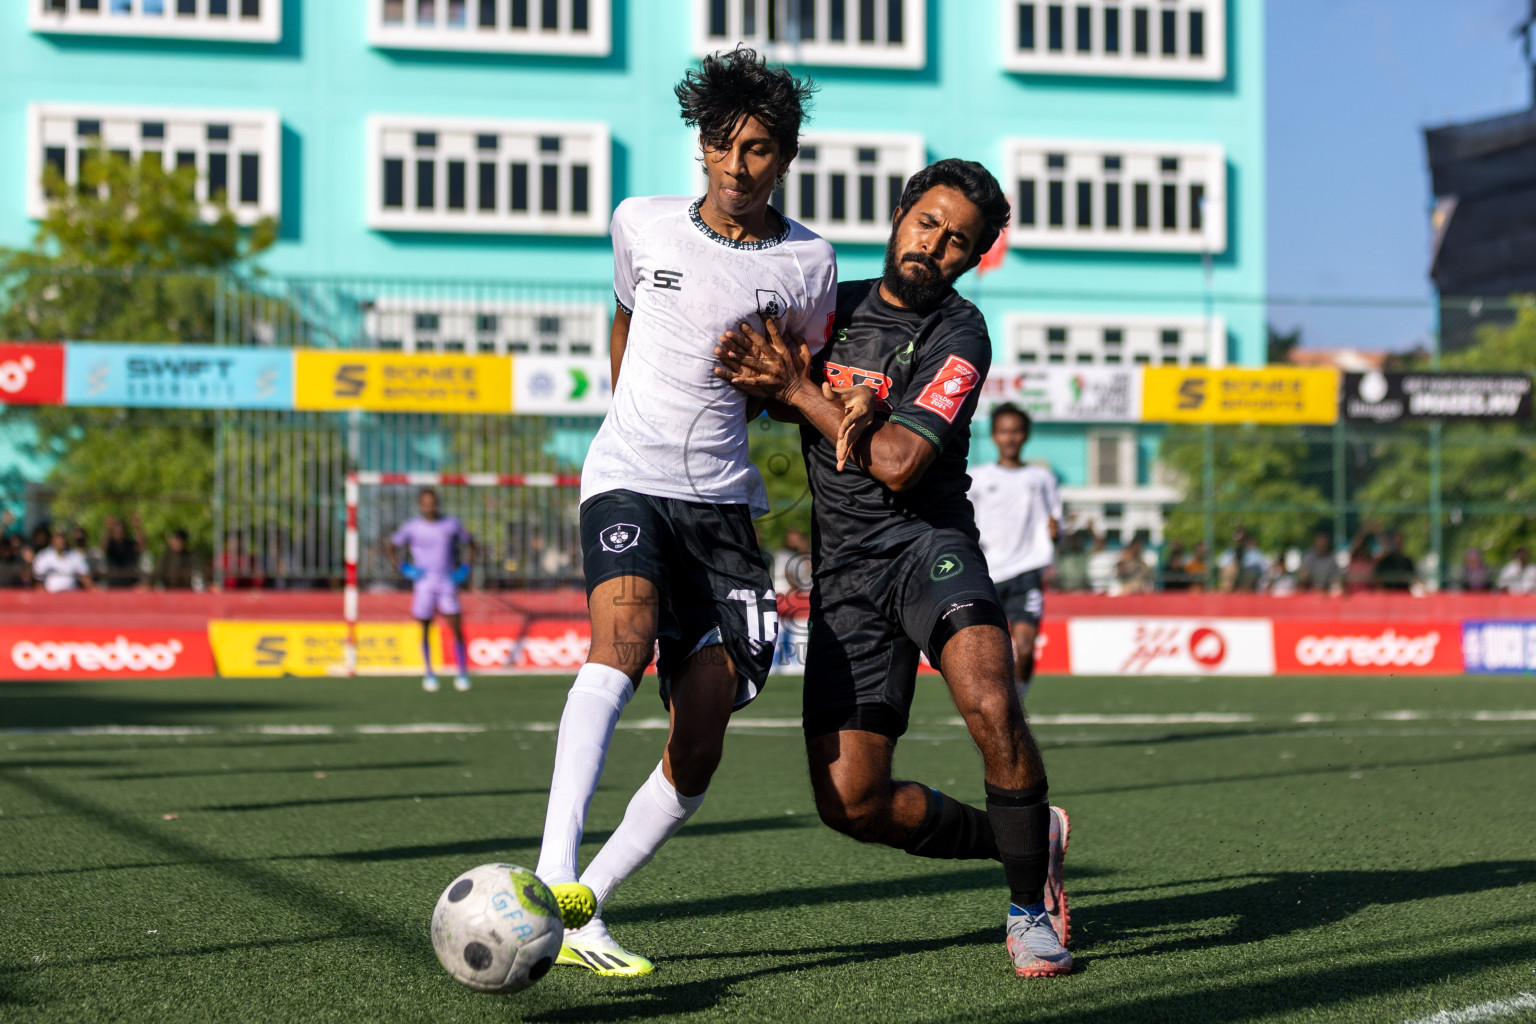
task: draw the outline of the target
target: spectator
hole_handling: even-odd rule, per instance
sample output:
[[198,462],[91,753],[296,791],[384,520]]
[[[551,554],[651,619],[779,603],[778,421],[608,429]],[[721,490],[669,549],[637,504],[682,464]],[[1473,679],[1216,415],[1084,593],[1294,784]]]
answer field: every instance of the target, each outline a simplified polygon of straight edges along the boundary
[[1088,528],[1081,528],[1064,536],[1056,566],[1056,589],[1063,591],[1087,591],[1090,587],[1089,564],[1090,550],[1096,545],[1093,533]]
[[30,571],[29,560],[25,557],[21,537],[13,533],[0,534],[0,588],[27,587],[30,583]]
[[201,566],[196,557],[189,549],[188,534],[184,529],[176,529],[168,536],[166,547],[153,572],[152,580],[157,589],[200,589],[202,578]]
[[44,590],[50,593],[56,593],[74,590],[80,588],[90,589],[92,585],[89,565],[83,552],[70,546],[64,531],[60,530],[53,533],[50,546],[37,553],[32,566],[33,577]]
[[784,535],[784,547],[775,554],[773,560],[773,575],[776,591],[781,594],[796,592],[808,592],[811,587],[810,545],[806,533],[796,528],[789,528]]
[[1182,542],[1172,541],[1167,545],[1159,574],[1163,591],[1183,591],[1190,589],[1190,582],[1187,570],[1187,556]]
[[121,519],[115,516],[108,516],[105,521],[106,539],[103,550],[103,585],[110,589],[121,589],[134,587],[141,582],[141,561],[146,545],[139,517],[135,513],[131,518],[133,529],[130,533]]
[[1355,539],[1350,548],[1348,563],[1345,570],[1345,589],[1347,593],[1357,593],[1370,589],[1374,582],[1375,574],[1376,556],[1374,552],[1375,535],[1366,527]]
[[1297,573],[1296,583],[1298,591],[1313,591],[1331,594],[1343,593],[1343,576],[1334,553],[1330,536],[1326,531],[1319,531],[1315,534],[1311,547],[1303,554]]
[[1463,560],[1459,583],[1465,592],[1488,592],[1492,586],[1492,574],[1480,548],[1471,548],[1466,551]]
[[1142,540],[1138,536],[1125,547],[1115,565],[1114,574],[1119,593],[1123,595],[1143,594],[1151,591],[1154,579],[1154,572],[1145,560]]
[[1536,592],[1536,566],[1532,565],[1528,548],[1520,547],[1516,551],[1513,559],[1500,570],[1497,580],[1497,589],[1506,593],[1523,595]]
[[1263,554],[1254,547],[1250,536],[1244,528],[1240,527],[1234,531],[1232,548],[1222,553],[1218,559],[1217,565],[1220,573],[1220,589],[1224,592],[1256,592],[1267,569],[1267,562]]
[[39,524],[32,530],[29,542],[23,549],[29,561],[50,546],[51,531],[45,524]]
[[1196,591],[1203,591],[1206,585],[1209,568],[1208,550],[1206,544],[1202,541],[1195,544],[1188,559],[1185,564],[1185,571],[1190,583],[1189,589]]
[[1400,591],[1410,591],[1416,579],[1416,565],[1403,549],[1403,538],[1401,533],[1395,532],[1388,535],[1386,542],[1386,551],[1376,560],[1371,581],[1377,589]]

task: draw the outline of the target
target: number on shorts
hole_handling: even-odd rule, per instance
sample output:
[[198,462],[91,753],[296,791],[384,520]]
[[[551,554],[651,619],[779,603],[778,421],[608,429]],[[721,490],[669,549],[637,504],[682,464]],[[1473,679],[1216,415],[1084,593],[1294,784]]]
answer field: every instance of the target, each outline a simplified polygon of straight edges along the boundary
[[776,608],[776,601],[773,591],[765,591],[760,599],[754,590],[744,588],[731,591],[727,596],[728,600],[739,602],[743,605],[747,634],[750,640],[758,642],[773,642],[776,638],[779,626],[779,618]]

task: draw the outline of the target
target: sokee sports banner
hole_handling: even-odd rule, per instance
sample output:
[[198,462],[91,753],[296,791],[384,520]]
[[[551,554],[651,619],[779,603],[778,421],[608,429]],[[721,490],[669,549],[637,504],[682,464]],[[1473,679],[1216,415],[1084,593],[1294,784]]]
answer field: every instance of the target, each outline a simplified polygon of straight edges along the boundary
[[451,355],[418,356],[391,353],[300,350],[293,353],[295,379],[293,407],[302,410],[358,410],[389,412],[449,412],[505,414],[512,412],[512,361],[506,357]]
[[215,672],[206,631],[84,628],[44,626],[0,628],[0,663],[7,678],[22,679],[44,678],[63,679],[171,677],[206,677]]
[[[342,622],[285,622],[214,620],[209,622],[208,637],[220,676],[242,677],[321,676],[334,674],[344,666],[346,627]],[[360,623],[357,628],[358,671],[366,673],[400,674],[421,673],[424,669],[420,645],[420,626],[412,622]],[[429,635],[434,663],[441,663],[441,644],[435,630]]]
[[283,409],[293,408],[293,356],[291,350],[219,346],[98,343],[68,343],[65,347],[65,401],[68,405],[119,407]]
[[61,404],[64,400],[64,377],[65,359],[63,346],[56,345],[0,344],[0,404]]
[[1033,420],[1041,422],[1082,422],[1107,423],[1140,421],[1142,417],[1142,381],[1140,368],[1041,366],[1033,364],[1007,364],[992,366],[982,392],[983,409],[988,409],[1006,401],[1022,407]]
[[1259,369],[1148,367],[1143,369],[1142,396],[1143,416],[1147,421],[1194,423],[1333,424],[1337,419],[1339,374],[1331,369],[1271,367]]
[[1433,373],[1397,373],[1344,373],[1341,397],[1342,414],[1348,421],[1384,424],[1420,419],[1507,421],[1530,422],[1532,415],[1532,381],[1529,376],[1513,374]]

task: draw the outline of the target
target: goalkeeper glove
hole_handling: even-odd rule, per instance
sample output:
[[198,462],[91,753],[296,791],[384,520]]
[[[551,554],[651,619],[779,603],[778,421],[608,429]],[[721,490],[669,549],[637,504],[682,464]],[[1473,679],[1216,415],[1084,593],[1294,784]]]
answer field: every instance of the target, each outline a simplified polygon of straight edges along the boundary
[[463,585],[469,579],[471,572],[471,565],[464,564],[457,567],[452,575],[452,579],[455,584]]
[[402,575],[407,579],[414,582],[422,578],[424,574],[420,568],[410,563],[402,563],[399,568]]

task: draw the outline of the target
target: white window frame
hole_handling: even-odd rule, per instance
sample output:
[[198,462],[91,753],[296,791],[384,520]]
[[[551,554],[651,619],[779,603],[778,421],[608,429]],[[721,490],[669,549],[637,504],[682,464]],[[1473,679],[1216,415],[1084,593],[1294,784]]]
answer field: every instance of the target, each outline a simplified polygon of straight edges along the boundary
[[[588,30],[579,33],[572,28],[574,0],[557,0],[559,28],[552,30],[542,28],[542,0],[527,0],[528,27],[512,26],[513,0],[495,0],[495,27],[480,28],[481,0],[462,0],[466,18],[462,27],[450,24],[451,5],[456,7],[461,0],[401,0],[405,19],[399,23],[385,21],[386,0],[364,0],[368,14],[367,40],[373,47],[453,51],[521,53],[598,57],[608,56],[612,50],[611,0],[587,0]],[[424,13],[431,21],[422,21]]]
[[[1000,0],[1003,67],[1010,72],[1216,81],[1225,79],[1227,71],[1227,0]],[[1033,6],[1034,47],[1031,51],[1020,47],[1024,5]],[[1147,53],[1135,53],[1137,11],[1145,12],[1148,20]],[[1062,34],[1060,50],[1051,50],[1051,8],[1060,10]],[[1165,13],[1174,15],[1174,54],[1164,53]],[[1204,56],[1194,56],[1189,51],[1195,23],[1203,25]],[[1079,49],[1079,11],[1087,12],[1087,50]],[[1107,50],[1111,24],[1118,24],[1118,52]]]
[[[1221,254],[1228,245],[1227,167],[1224,147],[1217,144],[1074,139],[1014,138],[1004,141],[1005,186],[1014,208],[1008,241],[1014,248]],[[1091,184],[1091,227],[1078,226],[1078,188],[1083,181]],[[1062,226],[1051,226],[1051,186],[1052,181],[1062,181],[1064,213]],[[1148,227],[1137,228],[1137,185],[1147,186],[1149,203]],[[1108,227],[1109,183],[1118,182],[1119,228]],[[1165,185],[1174,186],[1175,228],[1164,228]],[[1193,228],[1194,191],[1198,186],[1204,197],[1201,229]],[[1023,181],[1034,181],[1034,223],[1029,225]],[[1118,157],[1121,169],[1111,172],[1105,163]],[[1176,171],[1163,171],[1164,160],[1176,161]],[[1052,158],[1062,158],[1063,168],[1050,167]]]
[[[890,203],[900,195],[907,179],[926,165],[926,146],[923,137],[915,134],[810,132],[801,135],[800,154],[790,167],[782,193],[775,196],[775,204],[787,216],[802,223],[832,242],[885,244],[891,231]],[[840,221],[832,220],[832,174],[845,175],[845,217]],[[802,217],[802,175],[815,174],[815,217]],[[863,177],[874,178],[874,217],[870,222],[861,219]],[[860,164],[860,149],[876,151],[874,164]],[[805,154],[809,146],[816,158],[807,162]],[[892,198],[891,187],[895,178],[901,179]]]
[[[377,230],[467,233],[557,235],[607,235],[611,211],[612,146],[609,128],[605,123],[459,118],[410,115],[372,115],[367,122],[368,147],[366,196],[368,225]],[[549,161],[538,153],[539,141],[547,136],[561,139],[561,157],[555,162],[561,211],[542,212],[542,166]],[[568,208],[573,182],[568,146],[587,151],[587,213],[574,215]],[[427,211],[416,208],[417,162],[430,157],[439,169],[434,209]],[[386,209],[384,158],[403,159],[403,207]],[[465,161],[465,208],[449,211],[446,200],[449,187],[447,164],[456,157]],[[512,162],[508,153],[523,155],[526,168],[526,212],[512,212]],[[479,166],[483,161],[495,164],[495,212],[479,210]],[[418,133],[434,133],[439,137],[436,149],[418,151],[413,138]],[[496,136],[499,146],[493,151],[477,150],[478,136]],[[401,144],[402,133],[412,142]]]
[[[582,358],[606,356],[611,328],[612,308],[610,303],[578,301],[453,301],[417,300],[388,297],[372,301],[364,316],[364,331],[367,347],[409,353],[460,353],[474,355],[557,355]],[[539,332],[540,318],[559,317],[561,327],[553,336]],[[417,318],[422,314],[436,317],[435,326],[423,326]],[[495,316],[494,330],[482,330],[482,317]]]
[[[209,158],[212,153],[227,153],[226,176],[230,210],[239,223],[250,224],[264,216],[281,217],[281,121],[276,110],[117,106],[105,104],[37,103],[28,106],[27,214],[36,219],[46,215],[49,203],[41,182],[49,148],[64,147],[66,176],[72,183],[77,180],[80,151],[91,148],[75,129],[79,121],[101,121],[101,147],[108,150],[126,150],[136,162],[146,150],[162,152],[162,165],[168,170],[176,168],[177,151],[194,153],[198,174],[197,195],[204,216],[213,219],[219,210],[209,200]],[[258,201],[253,204],[239,202],[242,153],[258,154]],[[145,122],[163,124],[164,138],[146,141],[141,130]],[[207,126],[228,125],[230,137],[227,142],[208,140]]]
[[[774,39],[769,39],[768,0],[693,0],[694,54],[700,57],[746,44],[774,63],[809,65],[921,69],[927,64],[927,0],[875,0],[875,40],[862,42],[860,0],[815,0],[815,30],[811,38],[799,39],[798,0],[778,0],[774,5],[778,23],[772,27]],[[902,35],[900,44],[879,41],[888,36],[889,2],[900,3]],[[844,40],[831,40],[831,14],[834,2],[845,5]],[[711,35],[712,3],[725,2],[727,32],[723,35]],[[749,32],[744,13],[750,3],[755,14]]]
[[[1137,431],[1133,428],[1091,428],[1085,434],[1088,450],[1088,486],[1098,489],[1132,489],[1138,487],[1139,451]],[[1105,441],[1115,446],[1114,459],[1118,480],[1111,482],[1100,482],[1100,470],[1104,464],[1099,456]]]
[[[146,0],[99,0],[99,11],[82,10],[81,0],[24,0],[30,9],[30,27],[34,33],[205,39],[210,40],[275,43],[282,38],[283,0],[260,0],[260,14],[254,18],[240,16],[240,0],[228,0],[229,16],[212,17],[210,0],[195,0],[195,14],[188,16],[178,13],[178,0],[160,0],[161,15],[146,14]],[[128,9],[114,13],[113,2],[128,3]],[[152,7],[156,0],[147,0]]]
[[[1097,366],[1225,366],[1227,361],[1227,323],[1221,316],[1094,313],[1061,313],[1022,311],[1005,315],[1006,352],[1010,361],[1026,365]],[[1121,334],[1118,345],[1108,333],[1116,331]],[[1169,345],[1169,333],[1176,332],[1178,341]],[[1060,331],[1066,337],[1053,341],[1052,334]]]

